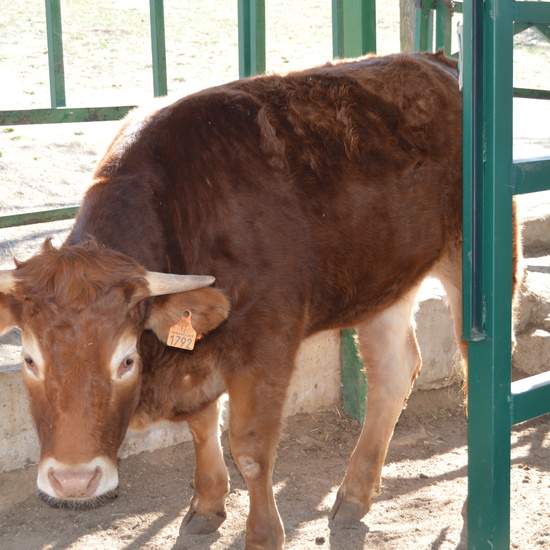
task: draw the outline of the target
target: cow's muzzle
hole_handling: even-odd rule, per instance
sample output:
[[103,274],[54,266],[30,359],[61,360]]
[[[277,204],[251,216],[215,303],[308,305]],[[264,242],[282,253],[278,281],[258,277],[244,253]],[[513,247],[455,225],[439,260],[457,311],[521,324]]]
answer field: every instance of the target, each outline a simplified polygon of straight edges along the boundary
[[118,475],[117,468],[107,458],[99,457],[85,464],[74,464],[68,465],[51,458],[44,460],[39,466],[37,484],[41,498],[54,507],[59,507],[84,509],[96,507],[113,498],[117,495],[116,490],[118,483]]

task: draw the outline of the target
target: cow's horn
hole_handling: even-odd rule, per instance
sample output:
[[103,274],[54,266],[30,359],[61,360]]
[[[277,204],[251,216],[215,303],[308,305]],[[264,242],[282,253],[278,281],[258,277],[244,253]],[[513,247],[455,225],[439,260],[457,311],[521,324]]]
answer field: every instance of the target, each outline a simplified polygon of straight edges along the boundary
[[13,270],[0,270],[0,293],[8,293],[12,291],[15,283],[15,279],[13,274]]
[[203,288],[211,285],[216,279],[211,276],[187,275],[180,275],[152,272],[148,272],[146,276],[150,291],[150,296],[155,296],[183,292]]

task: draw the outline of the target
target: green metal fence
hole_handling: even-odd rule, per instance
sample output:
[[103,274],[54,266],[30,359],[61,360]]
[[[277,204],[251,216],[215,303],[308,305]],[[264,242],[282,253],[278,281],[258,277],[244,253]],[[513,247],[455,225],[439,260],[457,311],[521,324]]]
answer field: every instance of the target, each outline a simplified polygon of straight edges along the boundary
[[[452,35],[453,31],[452,19],[454,15],[463,13],[463,2],[439,0],[415,0],[416,9],[414,50],[419,51],[433,51],[443,48],[446,55],[454,57],[458,57],[458,52],[452,52]],[[513,26],[514,35],[533,27],[550,42],[550,25],[546,22],[528,20],[530,21],[514,21]],[[523,98],[550,99],[550,91],[518,88],[514,88],[514,97]]]
[[[104,107],[66,108],[66,101],[62,25],[61,0],[45,0],[50,94],[51,108],[4,111],[0,111],[0,125],[46,124],[76,122],[88,122],[114,120],[122,118],[135,106],[131,105]],[[154,96],[166,95],[167,89],[166,55],[164,29],[164,13],[163,0],[149,0],[150,10],[151,43]]]
[[[63,52],[61,0],[45,0],[48,47],[48,60],[51,104],[50,108],[0,111],[0,125],[50,124],[54,123],[87,122],[117,120],[123,118],[134,105],[71,108],[66,106],[65,82]],[[333,45],[335,57],[350,57],[376,50],[375,0],[332,0],[333,20]],[[264,72],[266,67],[265,28],[265,0],[238,0],[239,68],[239,76],[245,77]],[[163,0],[149,0],[154,96],[160,96],[168,94]],[[0,228],[73,218],[78,207],[72,206],[66,208],[0,216]]]
[[[123,118],[135,105],[96,107],[80,107],[76,108],[66,107],[61,0],[45,0],[50,96],[50,108],[0,111],[0,125],[52,124],[57,123],[109,121]],[[150,12],[151,45],[154,95],[158,96],[167,94],[167,80],[163,0],[149,0]],[[55,221],[73,218],[78,210],[77,205],[68,207],[0,216],[0,228]]]
[[464,196],[464,337],[469,340],[468,517],[468,548],[473,549],[506,549],[510,547],[510,498],[511,426],[550,411],[550,372],[512,384],[511,375],[512,215],[513,195],[550,188],[550,158],[514,162],[512,155],[513,71],[512,67],[514,24],[547,26],[550,21],[550,3],[488,0],[464,0]]
[[[550,371],[516,382],[511,382],[512,280],[512,195],[550,190],[550,158],[512,161],[512,129],[513,97],[550,99],[550,91],[513,88],[512,71],[513,35],[533,26],[550,37],[550,2],[517,2],[513,0],[465,0],[463,4],[428,0],[418,0],[415,40],[416,50],[431,50],[443,47],[448,55],[452,54],[450,35],[452,14],[464,12],[464,54],[463,58],[464,94],[464,336],[469,342],[468,498],[468,549],[510,549],[510,501],[511,427],[518,423],[550,412]],[[360,420],[364,414],[363,401],[354,390],[363,383],[353,343],[353,333],[349,332],[343,339],[343,380],[347,411]]]
[[433,51],[443,47],[446,55],[451,56],[452,34],[452,18],[455,13],[462,13],[462,2],[443,1],[435,0],[415,0],[416,11],[415,42],[415,51]]

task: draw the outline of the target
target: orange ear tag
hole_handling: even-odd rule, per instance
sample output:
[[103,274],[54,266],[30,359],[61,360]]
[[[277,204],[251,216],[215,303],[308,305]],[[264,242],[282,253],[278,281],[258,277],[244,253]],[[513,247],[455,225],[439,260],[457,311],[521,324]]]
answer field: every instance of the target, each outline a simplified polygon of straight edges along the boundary
[[193,350],[194,348],[197,337],[197,333],[192,326],[191,321],[192,315],[191,311],[185,310],[179,322],[170,328],[167,340],[167,345],[173,347],[188,350]]

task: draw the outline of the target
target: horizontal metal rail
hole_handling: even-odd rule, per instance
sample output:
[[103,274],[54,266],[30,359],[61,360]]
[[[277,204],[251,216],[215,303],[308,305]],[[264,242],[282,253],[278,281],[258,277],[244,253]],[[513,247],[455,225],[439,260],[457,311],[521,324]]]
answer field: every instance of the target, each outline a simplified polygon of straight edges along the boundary
[[28,212],[16,214],[11,214],[0,216],[0,228],[4,228],[43,223],[71,219],[75,217],[79,209],[79,206],[71,206],[53,209]]
[[512,403],[511,406],[511,423],[512,425],[549,413],[550,393],[550,370],[512,383],[511,388]]
[[[136,105],[127,105],[123,106],[90,107],[72,108],[50,108],[0,111],[0,126],[39,124],[70,123],[108,121],[118,120],[124,117]],[[514,88],[514,97],[519,98],[542,99],[550,100],[550,91],[545,90]]]
[[535,2],[517,1],[513,3],[513,16],[514,22],[537,23],[542,23],[549,24],[548,17],[550,2]]
[[111,107],[96,107],[40,109],[0,111],[0,126],[13,125],[40,124],[67,123],[87,122],[110,121],[121,119],[136,106],[115,106]]
[[514,161],[513,166],[513,176],[512,181],[514,194],[523,194],[548,190],[550,187],[550,157],[542,157],[538,158],[534,158],[518,160]]
[[546,90],[535,89],[517,88],[513,88],[513,94],[515,98],[539,99],[550,100],[550,91]]

